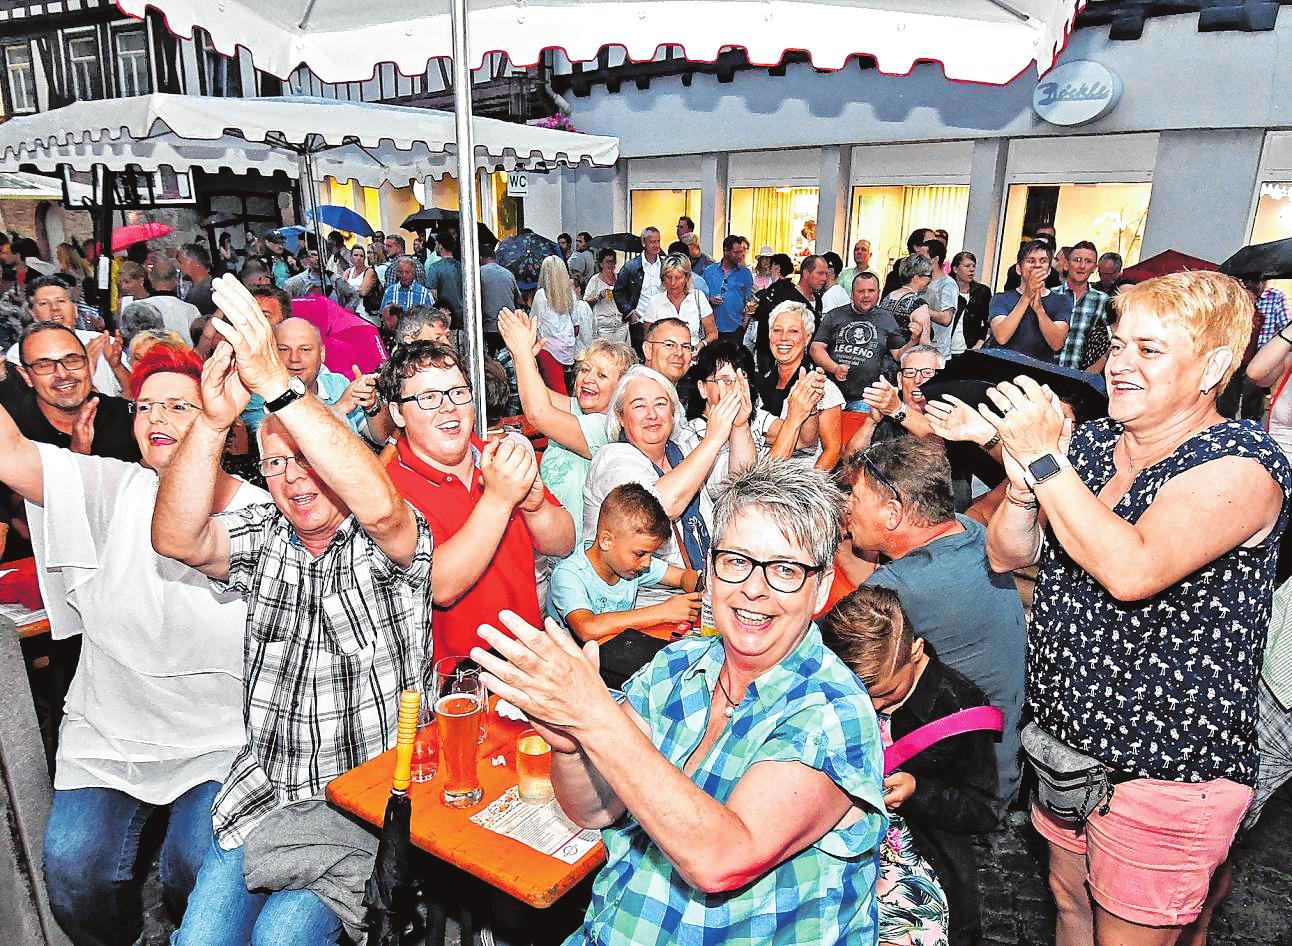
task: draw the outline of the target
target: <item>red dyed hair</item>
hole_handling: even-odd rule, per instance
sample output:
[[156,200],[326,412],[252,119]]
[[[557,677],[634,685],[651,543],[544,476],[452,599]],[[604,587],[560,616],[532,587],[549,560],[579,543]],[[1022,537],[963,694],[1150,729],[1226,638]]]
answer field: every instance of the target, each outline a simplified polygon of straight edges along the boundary
[[144,382],[154,374],[165,373],[177,373],[190,377],[200,385],[203,363],[201,357],[191,348],[180,348],[160,342],[151,347],[133,367],[131,375],[130,394],[136,399]]

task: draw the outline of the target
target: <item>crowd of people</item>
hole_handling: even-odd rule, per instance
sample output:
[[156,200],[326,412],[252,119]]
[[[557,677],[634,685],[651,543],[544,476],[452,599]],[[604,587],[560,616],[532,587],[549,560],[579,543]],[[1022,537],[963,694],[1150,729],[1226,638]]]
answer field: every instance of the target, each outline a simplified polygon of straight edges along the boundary
[[[899,258],[881,265],[867,241],[800,260],[729,234],[713,261],[684,216],[668,249],[652,227],[631,259],[564,233],[530,288],[482,248],[481,338],[488,353],[484,392],[474,392],[464,356],[463,271],[452,229],[407,244],[396,234],[287,252],[279,232],[164,250],[142,247],[115,262],[106,332],[78,254],[44,273],[29,241],[0,236],[0,291],[22,301],[0,368],[0,473],[10,556],[34,553],[54,636],[51,667],[66,679],[43,717],[55,788],[44,867],[53,913],[76,946],[128,946],[142,930],[137,857],[143,823],[167,812],[160,870],[178,944],[332,942],[361,935],[355,906],[326,879],[339,815],[320,800],[328,781],[393,746],[400,691],[427,688],[433,658],[471,659],[492,691],[521,709],[552,747],[555,796],[573,822],[602,831],[608,853],[572,942],[973,944],[983,932],[974,836],[997,830],[1013,810],[1046,841],[1059,944],[1204,944],[1212,912],[1229,890],[1229,848],[1291,772],[1292,636],[1282,631],[1292,553],[1280,550],[1292,496],[1292,338],[1281,292],[1214,273],[1180,273],[1128,285],[1118,256],[1043,229],[1024,242],[1000,292],[982,284],[973,252],[950,253],[946,232],[916,229]],[[323,292],[375,326],[389,353],[376,372],[328,370],[324,338],[292,305]],[[287,844],[309,881],[287,882],[272,872]]]

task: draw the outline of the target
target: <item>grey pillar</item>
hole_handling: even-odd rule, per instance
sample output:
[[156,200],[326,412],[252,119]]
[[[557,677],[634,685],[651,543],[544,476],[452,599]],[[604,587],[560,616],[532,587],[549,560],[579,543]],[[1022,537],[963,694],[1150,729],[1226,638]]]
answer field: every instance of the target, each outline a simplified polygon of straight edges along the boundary
[[1247,242],[1248,218],[1257,178],[1265,132],[1261,129],[1163,131],[1160,135],[1153,174],[1152,194],[1139,258],[1143,259],[1170,248],[1219,263]]
[[721,247],[728,231],[728,177],[729,155],[725,153],[704,153],[701,162],[701,219],[698,223],[702,246],[712,258],[717,259],[721,256]]
[[851,198],[851,162],[853,149],[851,145],[839,146],[826,146],[821,149],[816,245],[818,252],[833,250],[843,258],[846,267],[852,265],[851,249],[846,245],[848,220]]
[[976,255],[978,262],[978,280],[992,286],[1000,235],[1002,212],[1006,196],[1006,175],[1009,139],[997,138],[975,141],[972,153],[970,183],[963,247]]

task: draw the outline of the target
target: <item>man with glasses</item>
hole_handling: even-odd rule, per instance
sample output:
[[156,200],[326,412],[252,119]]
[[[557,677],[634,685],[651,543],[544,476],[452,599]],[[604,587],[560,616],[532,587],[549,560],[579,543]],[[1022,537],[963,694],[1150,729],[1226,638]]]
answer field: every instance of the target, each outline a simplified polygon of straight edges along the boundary
[[[11,367],[27,386],[22,389],[11,388],[3,403],[24,436],[33,441],[64,447],[83,454],[110,457],[129,462],[138,461],[140,456],[126,402],[123,398],[92,392],[90,358],[79,332],[58,321],[36,321],[25,330],[21,341],[12,350]],[[84,333],[92,339],[100,337],[92,333]]]
[[1011,573],[993,573],[986,557],[986,530],[980,523],[954,512],[950,468],[941,439],[903,436],[849,455],[842,472],[851,489],[846,504],[848,534],[854,553],[880,553],[887,561],[866,582],[895,590],[913,625],[944,663],[976,684],[1005,715],[1005,730],[996,752],[1001,803],[1006,805],[1016,792],[1019,780],[1020,718],[1024,687],[1026,628],[1022,605]]
[[[118,396],[122,393],[122,385],[113,363],[120,369],[123,376],[127,374],[120,366],[120,346],[111,344],[110,337],[105,334],[76,328],[77,310],[70,291],[64,283],[53,277],[43,277],[32,282],[28,289],[28,304],[33,322],[57,323],[71,330],[87,349],[90,361],[90,375],[94,389],[103,394]],[[6,351],[5,358],[12,365],[20,362],[19,345],[15,344]]]
[[676,387],[690,368],[695,354],[690,327],[679,318],[665,318],[650,324],[642,344],[645,365],[665,376]]
[[570,515],[544,487],[529,442],[508,437],[486,444],[474,434],[476,413],[470,386],[456,349],[435,342],[418,341],[398,347],[382,369],[377,383],[394,421],[404,431],[386,471],[401,494],[424,514],[435,539],[434,604],[434,636],[436,657],[465,655],[480,642],[476,631],[481,623],[497,622],[500,610],[510,610],[536,624],[542,620],[534,574],[536,554],[563,558],[573,550],[574,528]]
[[[213,294],[223,315],[218,323],[223,340],[207,363],[202,378],[203,415],[195,420],[160,482],[152,524],[154,549],[205,574],[218,591],[235,593],[247,602],[244,693],[247,740],[213,805],[214,834],[174,942],[182,946],[220,942],[337,942],[341,920],[314,891],[259,884],[250,893],[243,872],[256,866],[250,839],[293,837],[297,870],[324,875],[335,858],[325,863],[310,842],[333,834],[338,817],[320,798],[329,780],[394,746],[400,694],[406,688],[424,689],[430,660],[430,532],[421,516],[400,498],[376,457],[284,366],[268,322],[250,294],[232,275],[215,279]],[[252,393],[262,396],[269,416],[260,428],[261,466],[273,503],[211,515],[220,459],[228,433]]]

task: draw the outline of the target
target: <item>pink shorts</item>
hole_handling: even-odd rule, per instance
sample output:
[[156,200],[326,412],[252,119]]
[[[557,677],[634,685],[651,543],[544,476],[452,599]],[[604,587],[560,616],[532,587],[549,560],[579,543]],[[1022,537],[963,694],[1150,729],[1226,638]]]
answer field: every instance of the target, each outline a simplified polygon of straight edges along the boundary
[[1159,927],[1186,926],[1198,917],[1206,898],[1213,872],[1226,858],[1236,832],[1251,801],[1252,788],[1224,779],[1198,783],[1137,779],[1116,785],[1108,815],[1093,814],[1080,834],[1033,803],[1031,820],[1040,834],[1053,845],[1086,858],[1090,892],[1099,906],[1123,920],[1146,926]]

